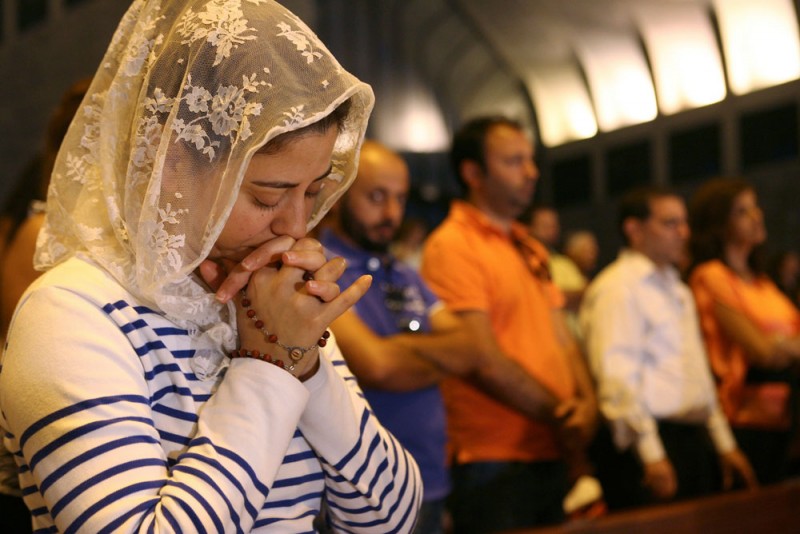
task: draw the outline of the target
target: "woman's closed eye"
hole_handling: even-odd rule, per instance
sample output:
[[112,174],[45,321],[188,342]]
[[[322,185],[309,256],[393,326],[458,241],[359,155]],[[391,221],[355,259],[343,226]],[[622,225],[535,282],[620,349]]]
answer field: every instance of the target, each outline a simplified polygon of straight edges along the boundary
[[280,199],[260,199],[256,196],[253,196],[253,201],[256,207],[266,211],[275,209],[278,205]]
[[[260,209],[268,211],[276,208],[281,201],[281,196],[268,198],[260,197],[257,195],[253,195],[252,198],[255,205]],[[310,188],[305,191],[304,198],[312,200],[318,197],[325,185],[324,183],[314,183]]]
[[305,191],[304,196],[309,199],[315,199],[320,194],[322,190],[325,186],[325,182],[318,181],[320,182],[314,182],[310,188]]

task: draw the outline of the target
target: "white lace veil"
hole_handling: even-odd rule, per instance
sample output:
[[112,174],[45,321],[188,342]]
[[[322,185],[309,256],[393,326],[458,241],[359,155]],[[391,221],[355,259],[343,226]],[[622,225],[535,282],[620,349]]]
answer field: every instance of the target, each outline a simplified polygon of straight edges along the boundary
[[209,252],[230,213],[248,163],[254,151],[279,134],[308,125],[331,113],[342,101],[351,100],[350,111],[334,148],[334,170],[316,203],[309,228],[317,222],[354,179],[359,149],[374,100],[371,88],[346,72],[307,26],[293,14],[271,0],[135,0],[121,22],[58,155],[48,195],[46,221],[38,240],[35,265],[43,271],[77,254],[85,255],[104,268],[143,303],[163,312],[181,324],[198,326],[202,332],[227,325],[213,337],[224,338],[223,347],[235,340],[225,311],[192,273]]

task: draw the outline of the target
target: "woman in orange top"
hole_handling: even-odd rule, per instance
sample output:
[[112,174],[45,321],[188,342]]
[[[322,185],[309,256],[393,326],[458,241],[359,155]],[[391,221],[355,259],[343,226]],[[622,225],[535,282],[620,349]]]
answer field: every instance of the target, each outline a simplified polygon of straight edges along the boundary
[[690,204],[692,270],[689,281],[697,302],[702,330],[723,409],[729,419],[741,449],[747,453],[761,483],[775,482],[785,475],[788,451],[795,424],[796,364],[800,359],[800,312],[765,274],[760,260],[766,236],[762,213],[753,187],[741,179],[721,178],[705,183],[695,194]]

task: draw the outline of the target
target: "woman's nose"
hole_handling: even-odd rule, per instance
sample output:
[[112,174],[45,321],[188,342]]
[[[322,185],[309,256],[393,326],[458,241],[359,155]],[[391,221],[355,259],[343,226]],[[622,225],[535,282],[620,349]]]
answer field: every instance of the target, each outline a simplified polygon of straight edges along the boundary
[[307,223],[310,215],[307,211],[305,204],[302,199],[298,201],[293,199],[291,202],[287,202],[279,211],[277,211],[271,225],[271,230],[276,236],[287,235],[297,240],[305,236],[307,229]]

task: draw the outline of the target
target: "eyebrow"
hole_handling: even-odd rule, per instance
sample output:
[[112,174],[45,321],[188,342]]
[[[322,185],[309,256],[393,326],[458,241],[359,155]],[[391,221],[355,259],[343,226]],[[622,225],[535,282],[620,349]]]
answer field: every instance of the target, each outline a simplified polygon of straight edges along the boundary
[[[257,180],[249,183],[256,186],[279,189],[290,189],[298,186],[299,184],[290,182],[272,181],[268,182]],[[317,182],[325,178],[331,174],[332,170],[332,164],[329,164],[328,169],[321,175],[314,179],[312,183]]]

